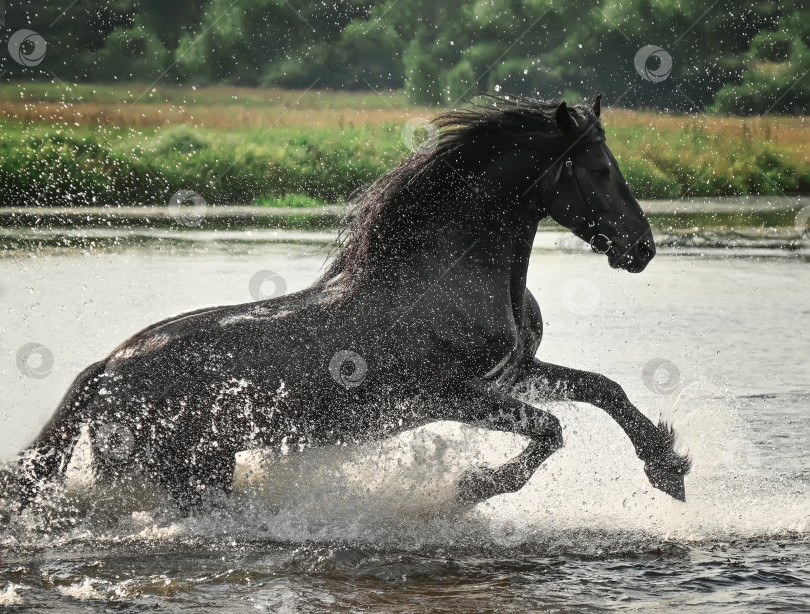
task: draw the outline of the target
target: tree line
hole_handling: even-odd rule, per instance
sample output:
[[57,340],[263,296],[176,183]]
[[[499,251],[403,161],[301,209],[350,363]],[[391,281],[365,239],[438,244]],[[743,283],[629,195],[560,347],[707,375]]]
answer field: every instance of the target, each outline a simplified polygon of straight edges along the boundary
[[6,2],[4,21],[8,51],[0,61],[3,81],[54,80],[69,82],[140,82],[162,84],[223,84],[295,88],[404,89],[413,102],[448,106],[481,91],[499,91],[553,98],[582,99],[601,92],[609,104],[681,111],[706,109],[735,114],[787,113],[807,115],[810,93],[810,12],[800,0],[750,2],[743,7],[735,0],[607,0],[596,2],[581,0],[389,0],[379,3],[362,0],[311,1],[297,0],[77,0]]

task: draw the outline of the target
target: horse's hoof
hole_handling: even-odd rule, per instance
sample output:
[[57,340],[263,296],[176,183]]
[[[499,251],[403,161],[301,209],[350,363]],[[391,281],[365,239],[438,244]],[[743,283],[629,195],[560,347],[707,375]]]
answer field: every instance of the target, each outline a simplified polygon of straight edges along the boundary
[[684,502],[686,501],[684,474],[680,468],[665,464],[650,461],[644,464],[644,470],[652,486],[668,494],[674,498]]
[[658,435],[659,439],[652,452],[648,451],[644,456],[646,456],[644,470],[652,486],[668,494],[674,498],[685,502],[686,498],[685,491],[684,476],[691,470],[691,461],[687,455],[680,455],[674,451],[675,434],[671,426],[661,422],[658,426]]
[[466,471],[462,476],[458,485],[458,497],[461,502],[466,503],[473,504],[481,502],[497,494],[493,477],[494,475],[494,470],[486,467],[479,467]]

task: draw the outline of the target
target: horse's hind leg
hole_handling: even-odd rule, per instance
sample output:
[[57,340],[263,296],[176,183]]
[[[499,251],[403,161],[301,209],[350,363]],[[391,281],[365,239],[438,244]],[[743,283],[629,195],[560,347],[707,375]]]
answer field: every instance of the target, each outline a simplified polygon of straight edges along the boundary
[[[527,423],[532,423],[531,428],[517,429],[508,425],[510,421],[504,421],[504,427],[496,430],[513,431],[531,438],[530,442],[523,452],[509,462],[497,468],[479,467],[466,473],[459,484],[460,498],[465,501],[476,503],[501,494],[516,492],[522,488],[544,461],[563,445],[562,430],[558,420],[550,414],[534,408],[526,406]],[[489,425],[497,427],[498,421]]]
[[555,416],[493,390],[482,382],[474,385],[475,394],[466,399],[454,398],[452,403],[464,406],[458,410],[461,415],[445,416],[446,419],[469,419],[470,409],[473,409],[474,421],[488,428],[521,434],[532,440],[522,452],[508,463],[495,468],[479,467],[469,471],[464,475],[459,485],[459,495],[462,500],[476,503],[497,495],[518,491],[525,485],[540,465],[553,453],[563,445],[562,428]]
[[20,470],[15,483],[8,488],[26,506],[37,496],[44,482],[65,471],[81,431],[81,427],[87,413],[88,405],[91,401],[98,385],[98,377],[104,370],[104,363],[98,362],[89,366],[78,375],[65,395],[53,416],[31,445],[20,454],[18,462]]
[[185,455],[167,454],[167,458],[161,458],[151,470],[152,477],[167,490],[169,495],[179,507],[183,515],[187,516],[200,507],[207,493],[222,493],[229,497],[233,489],[233,479],[236,462],[236,454],[234,450],[222,449],[219,453],[202,455],[194,454],[190,451]]

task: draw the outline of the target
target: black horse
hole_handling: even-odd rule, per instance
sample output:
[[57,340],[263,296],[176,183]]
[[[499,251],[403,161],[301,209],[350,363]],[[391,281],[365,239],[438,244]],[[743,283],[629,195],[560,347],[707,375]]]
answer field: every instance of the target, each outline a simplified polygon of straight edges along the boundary
[[306,290],[267,301],[202,309],[161,321],[133,336],[104,359],[85,369],[74,382],[49,423],[20,458],[19,496],[30,502],[46,479],[63,472],[83,424],[90,426],[98,473],[109,478],[139,472],[165,487],[186,511],[197,504],[205,490],[230,490],[237,452],[254,447],[326,445],[381,438],[434,421],[453,420],[518,433],[530,439],[524,451],[501,467],[468,470],[459,484],[459,496],[470,503],[520,489],[543,461],[564,444],[558,419],[511,396],[519,387],[536,383],[553,397],[586,402],[605,410],[627,433],[652,485],[685,501],[684,479],[690,461],[674,452],[672,430],[654,424],[631,403],[619,385],[602,375],[542,362],[534,358],[543,334],[539,305],[526,287],[526,275],[537,223],[548,215],[606,256],[611,267],[640,273],[656,254],[650,226],[605,143],[598,96],[590,109],[523,98],[487,96],[469,109],[445,113],[433,120],[440,136],[354,197],[355,213],[342,237],[343,246],[323,276]]

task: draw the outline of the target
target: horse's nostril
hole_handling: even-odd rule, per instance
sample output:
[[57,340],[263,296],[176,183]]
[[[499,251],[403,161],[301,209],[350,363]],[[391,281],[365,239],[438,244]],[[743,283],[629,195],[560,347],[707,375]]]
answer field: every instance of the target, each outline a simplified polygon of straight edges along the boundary
[[649,241],[645,240],[638,244],[637,251],[638,255],[640,259],[646,261],[651,259],[655,254],[655,249],[653,244]]

